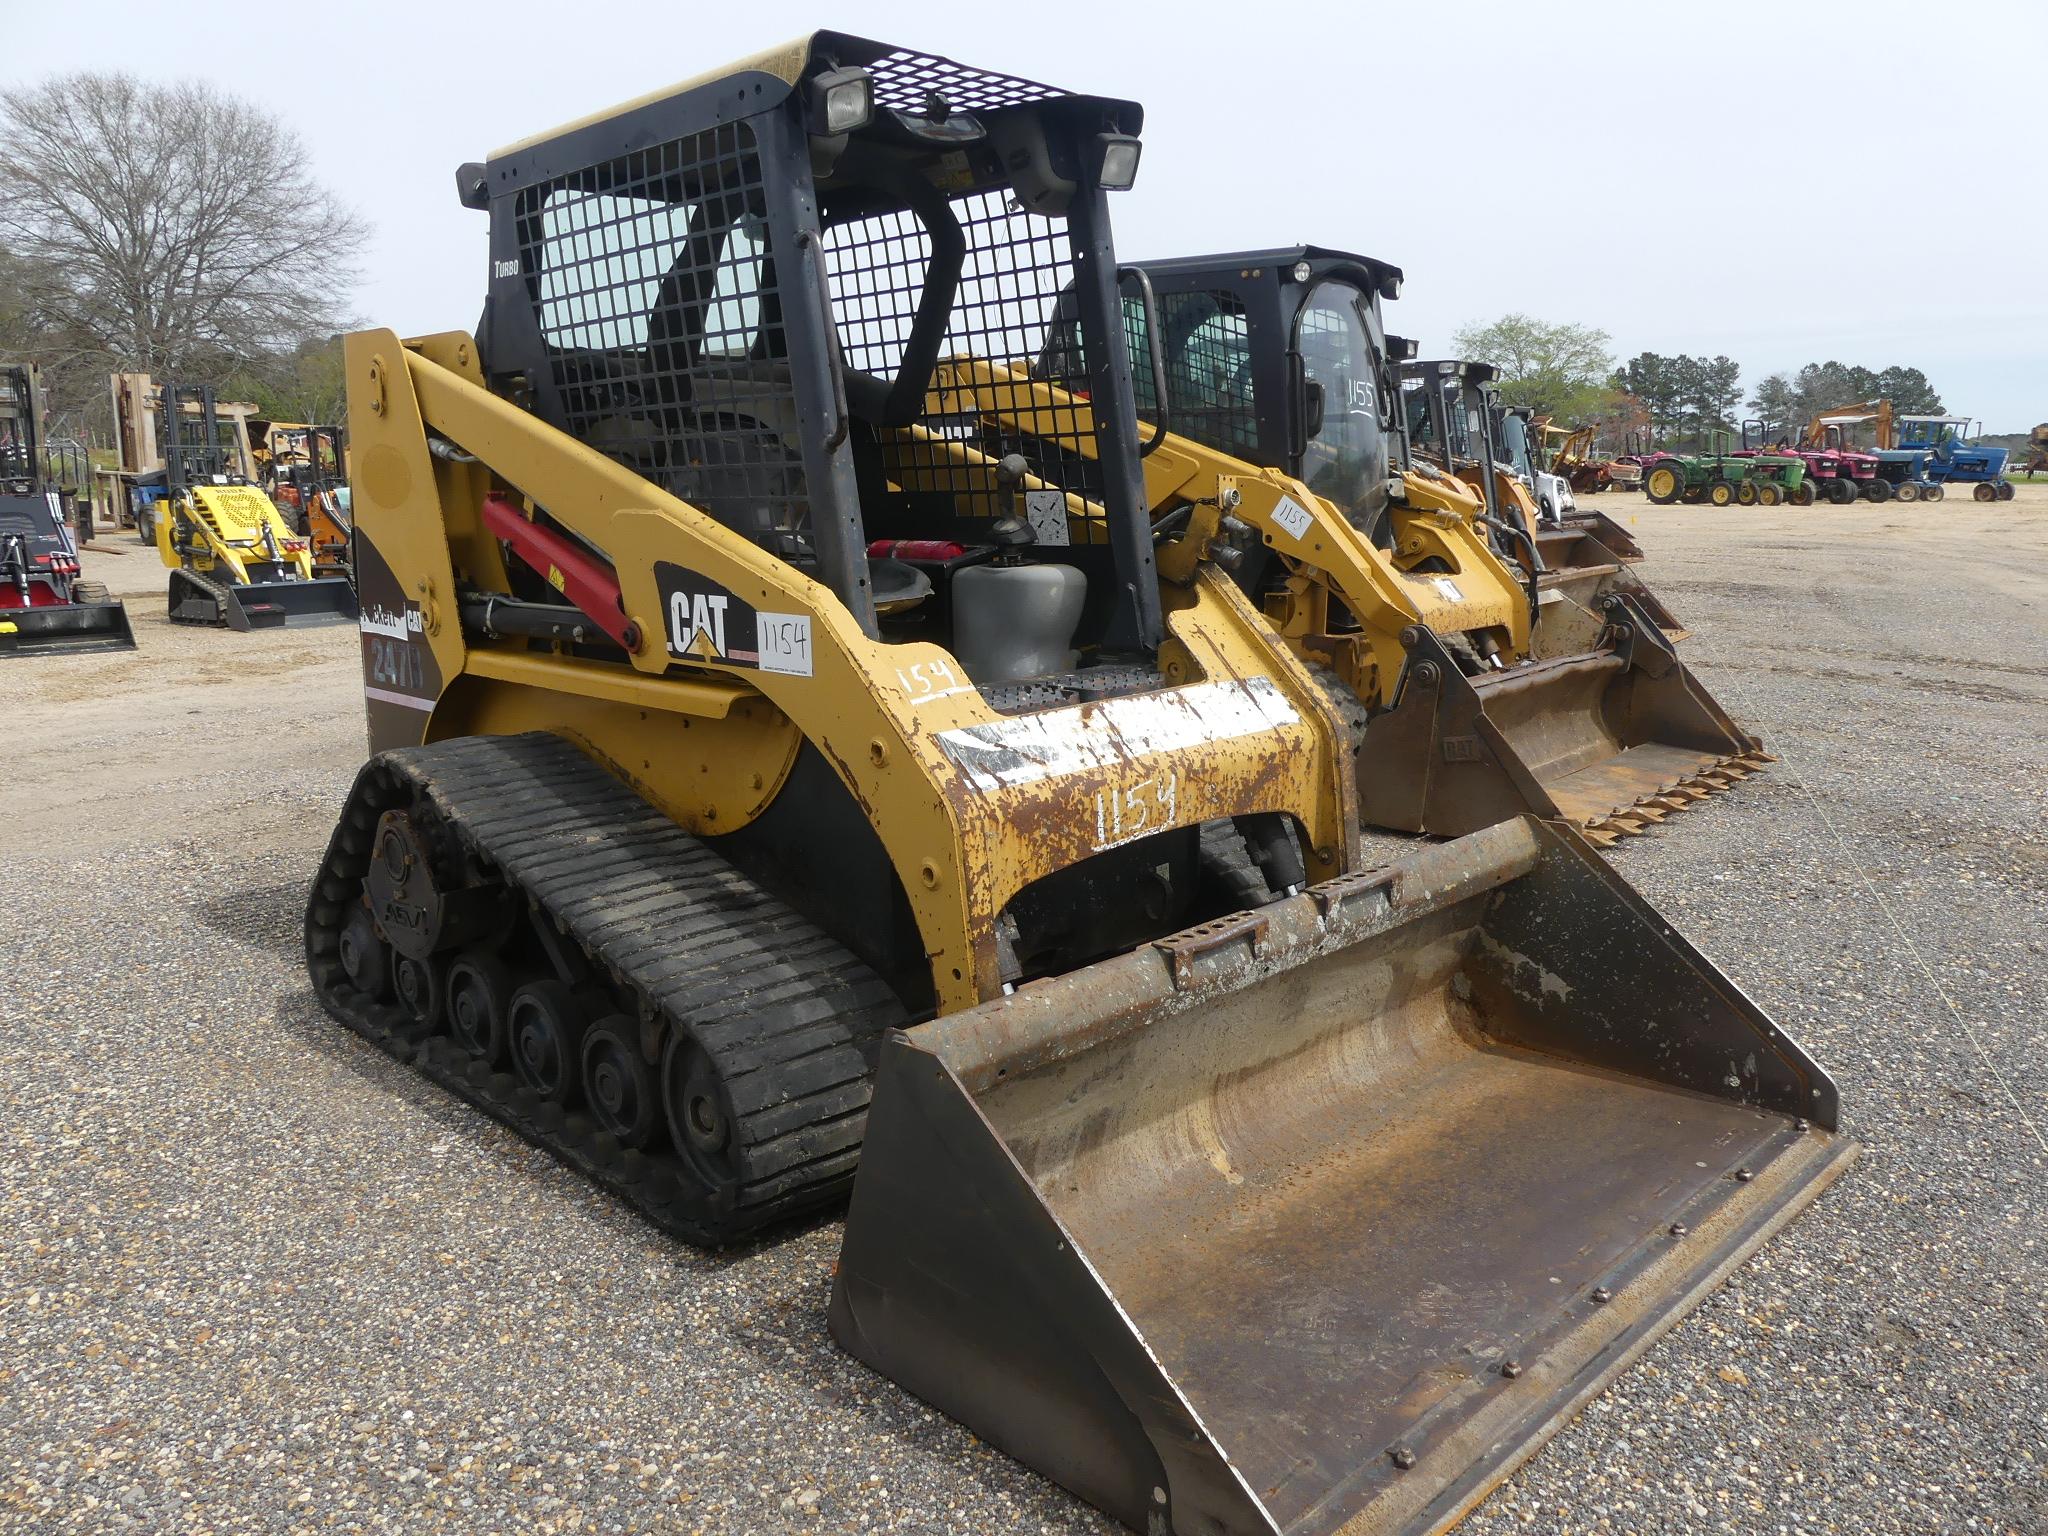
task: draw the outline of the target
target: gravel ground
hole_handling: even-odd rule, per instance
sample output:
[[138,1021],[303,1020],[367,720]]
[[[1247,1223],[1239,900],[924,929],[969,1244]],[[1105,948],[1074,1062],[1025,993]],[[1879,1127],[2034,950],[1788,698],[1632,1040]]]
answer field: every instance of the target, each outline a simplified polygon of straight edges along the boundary
[[[822,1327],[836,1221],[721,1259],[673,1245],[505,1131],[445,1098],[323,1018],[302,981],[296,939],[304,881],[362,749],[351,630],[256,638],[169,630],[149,557],[89,556],[90,572],[133,594],[141,655],[15,662],[0,957],[13,1008],[0,1041],[0,1531],[1105,1532],[1114,1527],[837,1353]],[[1721,514],[1601,497],[1652,549],[1643,573],[1693,629],[1696,670],[1784,759],[1772,773],[1616,853],[1617,865],[1835,1073],[1863,1161],[1471,1517],[1467,1532],[2010,1533],[2048,1531],[2044,1284],[2048,862],[2041,744],[2048,692],[2048,496],[2000,507]]]

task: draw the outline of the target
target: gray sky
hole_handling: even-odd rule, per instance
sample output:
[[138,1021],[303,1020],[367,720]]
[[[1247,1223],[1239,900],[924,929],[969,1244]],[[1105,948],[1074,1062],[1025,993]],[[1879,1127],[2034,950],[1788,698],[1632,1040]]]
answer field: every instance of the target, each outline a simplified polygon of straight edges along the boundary
[[0,2],[0,84],[86,67],[209,77],[294,124],[322,174],[376,230],[356,306],[366,321],[410,333],[472,326],[485,285],[484,221],[455,202],[453,168],[499,145],[824,25],[1146,105],[1145,156],[1137,188],[1114,203],[1121,255],[1158,257],[1310,241],[1380,256],[1408,274],[1389,325],[1440,352],[1457,326],[1514,311],[1606,329],[1616,352],[1725,353],[1743,364],[1745,384],[1812,360],[1923,367],[1952,409],[2009,432],[2048,418],[2048,203],[2039,176],[2044,132],[2036,74],[2048,64],[2048,7],[2035,0],[2000,3],[1504,3],[1222,6],[1213,0],[1034,0],[1020,7],[624,0],[538,5],[519,0],[330,4],[167,27],[164,4]]

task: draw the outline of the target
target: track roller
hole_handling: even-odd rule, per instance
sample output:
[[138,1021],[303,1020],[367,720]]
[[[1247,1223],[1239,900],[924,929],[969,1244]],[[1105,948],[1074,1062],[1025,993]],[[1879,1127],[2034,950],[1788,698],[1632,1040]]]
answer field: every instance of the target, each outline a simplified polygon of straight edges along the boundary
[[514,984],[505,966],[486,950],[478,949],[464,953],[450,965],[447,977],[447,1012],[455,1040],[478,1061],[494,1069],[506,1065],[509,1039],[509,1013]]
[[393,993],[391,949],[378,934],[369,912],[358,906],[342,926],[339,938],[338,959],[351,984],[377,1001],[388,1001]]
[[565,984],[545,979],[522,986],[512,996],[507,1014],[513,1069],[521,1084],[541,1099],[564,1107],[574,1100],[581,1081],[581,1052],[586,1019],[577,998]]
[[443,1025],[447,983],[447,967],[436,958],[420,959],[397,952],[392,959],[393,990],[398,1000],[425,1033],[436,1033]]
[[662,1108],[654,1074],[638,1046],[638,1032],[630,1019],[614,1014],[597,1022],[585,1036],[582,1052],[583,1091],[591,1114],[603,1130],[627,1149],[638,1150],[647,1146],[661,1126]]
[[691,1036],[679,1033],[671,1036],[664,1054],[660,1088],[663,1111],[675,1146],[703,1182],[715,1189],[727,1188],[738,1181],[734,1155],[731,1109],[707,1054]]

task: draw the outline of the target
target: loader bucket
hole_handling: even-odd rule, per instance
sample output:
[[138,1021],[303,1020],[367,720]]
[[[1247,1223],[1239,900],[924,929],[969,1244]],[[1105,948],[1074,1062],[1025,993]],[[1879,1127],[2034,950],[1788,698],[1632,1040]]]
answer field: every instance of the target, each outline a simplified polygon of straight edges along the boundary
[[0,611],[0,656],[46,655],[135,648],[136,644],[125,606],[117,600],[104,603],[68,603]]
[[1148,1536],[1318,1536],[1437,1532],[1451,1525],[1846,1166],[1856,1147],[1836,1134],[1837,1096],[1828,1077],[1567,828],[1523,817],[887,1038],[831,1302],[830,1327],[843,1347],[991,1442]]
[[1612,557],[1632,564],[1643,558],[1644,552],[1638,542],[1620,524],[1603,512],[1581,508],[1558,523],[1538,525],[1536,543],[1546,566],[1593,563]]
[[1543,635],[1536,639],[1536,653],[1541,659],[1560,654],[1574,654],[1589,648],[1602,623],[1598,616],[1599,599],[1615,592],[1629,595],[1672,642],[1686,639],[1690,632],[1644,583],[1631,566],[1615,558],[1600,562],[1546,569],[1538,578],[1541,593],[1558,592],[1586,611],[1593,628],[1575,643],[1558,649],[1546,648]]
[[1684,664],[1651,616],[1627,594],[1611,593],[1598,600],[1607,621],[1598,649],[1472,677],[1466,677],[1436,636],[1418,625],[1402,632],[1407,658],[1392,707],[1370,720],[1357,758],[1362,814],[1371,825],[1454,837],[1525,812],[1575,823],[1599,846],[1639,832],[1744,779],[1773,759],[1733,722]]
[[219,624],[239,632],[268,628],[309,626],[353,622],[359,613],[352,583],[341,577],[242,583],[217,583],[181,569],[170,573],[170,617],[177,622]]

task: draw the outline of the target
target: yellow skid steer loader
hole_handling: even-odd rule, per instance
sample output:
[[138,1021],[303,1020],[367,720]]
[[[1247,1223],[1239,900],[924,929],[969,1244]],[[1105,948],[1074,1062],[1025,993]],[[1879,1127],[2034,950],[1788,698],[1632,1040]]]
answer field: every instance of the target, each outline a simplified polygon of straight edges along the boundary
[[[1588,610],[1547,575],[1525,520],[1493,514],[1480,489],[1409,448],[1394,345],[1381,328],[1379,299],[1398,290],[1399,272],[1362,256],[1302,247],[1155,263],[1124,269],[1126,332],[1147,432],[1142,463],[1167,576],[1213,549],[1295,652],[1328,684],[1354,744],[1362,813],[1371,825],[1455,836],[1525,811],[1575,821],[1599,845],[1640,832],[1744,779],[1769,760],[1675,654],[1652,600],[1618,562],[1603,567]],[[926,407],[936,426],[910,425],[884,441],[885,454],[921,455],[937,433],[955,459],[1028,445],[1086,406],[1049,383],[1083,351],[1071,315],[1059,315],[1031,366],[948,358]],[[1085,522],[1048,524],[1052,539],[1085,538]],[[1059,500],[1056,491],[1027,476],[1026,498]],[[917,472],[884,459],[899,478]],[[1473,429],[1483,454],[1484,416]]]
[[[1402,367],[1404,417],[1414,455],[1458,475],[1485,500],[1488,515],[1526,530],[1543,565],[1542,587],[1591,612],[1610,593],[1626,594],[1676,643],[1689,633],[1631,568],[1643,556],[1640,546],[1616,523],[1599,513],[1553,518],[1542,515],[1531,489],[1538,467],[1530,455],[1533,435],[1528,408],[1508,406],[1501,400],[1492,365],[1464,360],[1408,361]],[[1587,649],[1585,630],[1567,605],[1554,603],[1539,624],[1538,655],[1549,656]]]
[[[723,1245],[854,1194],[830,1317],[839,1341],[1031,1465],[1152,1535],[1438,1528],[1818,1190],[1848,1159],[1829,1079],[1565,828],[1525,817],[1365,873],[1350,741],[1329,695],[1214,560],[1215,506],[1155,550],[1107,204],[1138,169],[1140,108],[841,34],[823,33],[465,165],[460,196],[488,216],[492,280],[479,333],[346,339],[369,746],[307,901],[308,971],[333,1016],[691,1241]],[[932,401],[983,366],[1064,414],[995,454]],[[1087,362],[1034,377],[1031,356],[1064,301]]]
[[344,623],[358,617],[354,592],[346,576],[316,576],[309,542],[290,527],[265,492],[238,473],[218,419],[212,387],[164,383],[159,427],[164,448],[163,495],[152,526],[161,561],[169,568],[169,616],[174,623],[216,625],[243,632],[258,628]]

